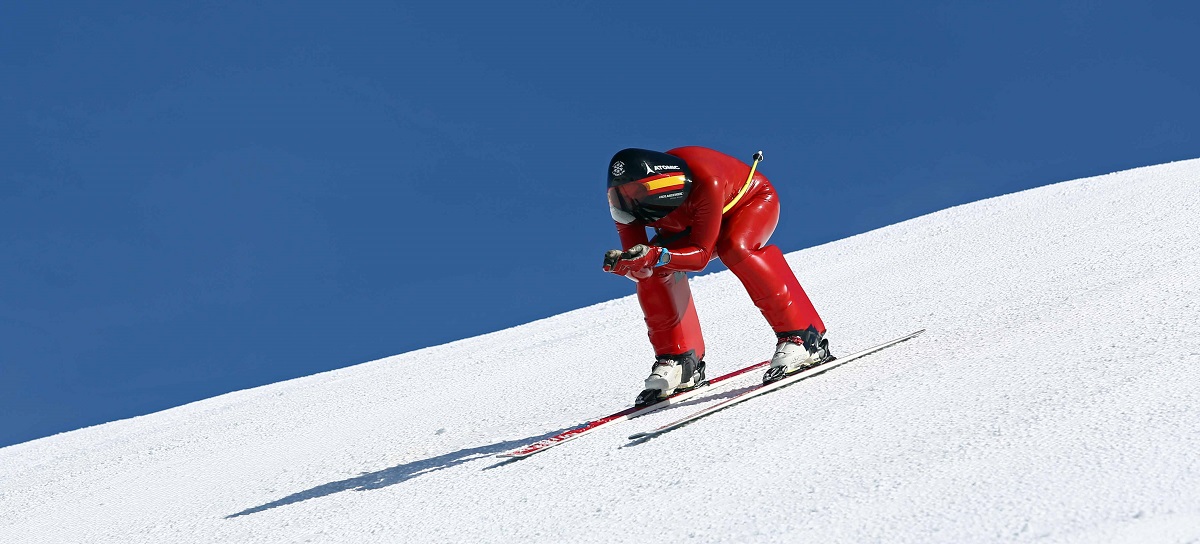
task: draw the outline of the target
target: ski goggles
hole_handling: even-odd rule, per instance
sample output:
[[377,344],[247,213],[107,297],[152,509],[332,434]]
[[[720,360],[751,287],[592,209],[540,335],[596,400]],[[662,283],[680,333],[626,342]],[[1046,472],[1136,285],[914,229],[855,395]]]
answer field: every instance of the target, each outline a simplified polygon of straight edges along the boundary
[[638,182],[631,182],[614,187],[610,187],[607,191],[610,213],[615,222],[628,225],[639,219],[636,213],[642,199],[646,196],[644,187]]
[[626,225],[638,220],[650,222],[660,219],[681,204],[684,197],[684,191],[688,180],[687,176],[679,173],[673,173],[648,177],[644,179],[625,183],[608,189],[610,213],[615,221]]

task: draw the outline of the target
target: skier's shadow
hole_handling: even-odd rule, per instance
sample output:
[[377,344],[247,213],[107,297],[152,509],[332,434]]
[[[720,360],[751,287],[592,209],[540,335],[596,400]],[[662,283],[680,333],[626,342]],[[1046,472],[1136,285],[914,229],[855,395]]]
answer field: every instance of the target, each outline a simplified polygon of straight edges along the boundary
[[[566,428],[538,436],[502,442],[484,446],[464,449],[434,457],[363,474],[353,478],[331,482],[226,516],[225,520],[256,513],[271,509],[350,490],[367,491],[395,485],[426,474],[490,456],[556,435],[566,430]],[[508,462],[504,461],[487,468],[493,468]]]

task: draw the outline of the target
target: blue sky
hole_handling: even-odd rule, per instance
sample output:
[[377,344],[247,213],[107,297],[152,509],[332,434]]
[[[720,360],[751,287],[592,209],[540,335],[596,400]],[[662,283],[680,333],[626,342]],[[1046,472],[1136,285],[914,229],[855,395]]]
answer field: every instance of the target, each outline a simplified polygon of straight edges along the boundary
[[[1200,71],[1195,69],[1200,8],[1184,2],[1021,2],[655,3],[609,1],[565,3],[91,2],[9,2],[0,10],[0,446],[509,327],[632,292],[632,283],[599,271],[603,251],[617,245],[603,195],[607,159],[620,148],[706,145],[747,159],[760,148],[767,156],[760,169],[778,185],[785,210],[773,242],[790,252],[980,198],[1079,177],[1200,156]],[[648,346],[630,346],[629,363],[639,369],[651,357]]]

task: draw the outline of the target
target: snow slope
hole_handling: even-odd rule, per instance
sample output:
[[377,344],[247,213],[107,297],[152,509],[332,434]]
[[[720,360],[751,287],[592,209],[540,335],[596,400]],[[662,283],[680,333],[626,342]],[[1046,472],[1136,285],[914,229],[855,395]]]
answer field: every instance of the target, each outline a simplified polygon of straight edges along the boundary
[[[1200,159],[1067,182],[965,205],[787,256],[826,320],[835,351],[846,352],[923,326],[930,330],[922,337],[635,446],[623,438],[704,405],[698,403],[634,420],[519,462],[499,463],[492,455],[617,409],[632,400],[651,361],[635,299],[626,297],[499,332],[0,449],[0,542],[499,542],[515,540],[593,542],[1198,542],[1200,535]],[[773,336],[732,274],[698,277],[693,287],[709,343],[713,374],[768,357]],[[472,383],[447,379],[465,366],[478,374]]]

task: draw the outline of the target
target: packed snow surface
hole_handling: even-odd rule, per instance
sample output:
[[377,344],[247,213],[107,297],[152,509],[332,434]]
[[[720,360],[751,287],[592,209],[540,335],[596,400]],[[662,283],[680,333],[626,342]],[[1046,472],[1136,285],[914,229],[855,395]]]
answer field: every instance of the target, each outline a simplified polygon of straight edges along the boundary
[[[1199,542],[1200,530],[1200,159],[1072,181],[972,203],[787,256],[824,318],[835,352],[846,353],[924,326],[926,335],[637,445],[624,438],[707,405],[704,400],[626,422],[523,460],[503,463],[493,455],[622,408],[634,398],[652,360],[637,303],[626,297],[499,332],[0,449],[0,542],[158,543],[177,542],[865,542]],[[735,278],[727,272],[697,277],[692,285],[708,341],[711,376],[769,357],[774,337]]]

